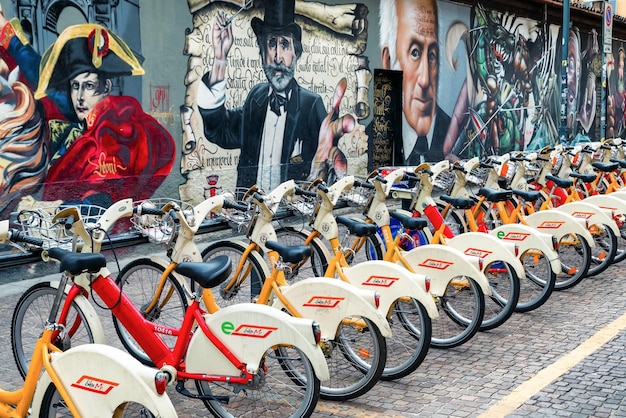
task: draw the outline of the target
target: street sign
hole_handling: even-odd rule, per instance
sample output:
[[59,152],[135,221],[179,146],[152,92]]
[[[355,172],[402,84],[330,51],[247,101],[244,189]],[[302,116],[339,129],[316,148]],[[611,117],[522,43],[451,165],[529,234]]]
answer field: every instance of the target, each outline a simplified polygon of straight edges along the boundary
[[611,0],[607,1],[604,1],[603,31],[603,49],[604,53],[612,53],[612,38],[613,18],[615,11],[615,6],[616,0]]

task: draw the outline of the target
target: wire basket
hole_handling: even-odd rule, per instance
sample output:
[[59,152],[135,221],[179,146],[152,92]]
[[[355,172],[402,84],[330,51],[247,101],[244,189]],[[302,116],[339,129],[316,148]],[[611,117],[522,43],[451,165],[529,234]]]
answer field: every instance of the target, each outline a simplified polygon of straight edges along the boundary
[[292,194],[292,195],[284,197],[281,202],[282,205],[293,211],[308,217],[312,217],[319,203],[319,199],[318,196],[307,196]]
[[341,195],[341,199],[346,202],[349,206],[362,207],[366,205],[369,200],[372,193],[374,193],[374,189],[367,188],[360,186],[354,186],[347,190],[343,191]]
[[434,189],[445,194],[449,193],[455,181],[456,177],[455,173],[451,170],[447,170],[439,173],[434,177],[433,181],[433,185]]
[[[156,244],[163,244],[169,242],[176,228],[176,224],[171,216],[167,212],[163,216],[142,214],[141,215],[133,214],[131,221],[132,225],[131,229],[148,238],[149,241]],[[181,209],[183,214],[188,221],[194,216],[194,210],[193,206],[176,199],[158,198],[153,198],[134,202],[135,206],[141,206],[151,208],[163,208],[166,204],[171,203],[178,205]]]
[[478,167],[471,170],[470,172],[466,177],[466,181],[470,184],[476,186],[484,186],[486,182],[489,173],[487,168]]
[[[58,247],[70,250],[76,250],[83,241],[77,236],[75,237],[70,230],[66,229],[64,223],[60,222],[53,222],[54,216],[62,210],[70,206],[63,205],[54,207],[45,207],[34,209],[28,209],[22,210],[16,214],[16,222],[20,227],[24,233],[30,236],[42,239],[44,249]],[[106,210],[106,208],[94,205],[87,205],[81,204],[72,206],[77,207],[84,225],[87,230],[92,229],[98,225],[100,218]]]

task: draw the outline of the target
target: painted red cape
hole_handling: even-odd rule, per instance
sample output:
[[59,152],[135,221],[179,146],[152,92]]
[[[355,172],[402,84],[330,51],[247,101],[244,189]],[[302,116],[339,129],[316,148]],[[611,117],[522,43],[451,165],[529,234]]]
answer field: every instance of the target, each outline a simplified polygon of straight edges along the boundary
[[54,162],[47,173],[43,194],[43,200],[62,200],[66,202],[88,201],[90,195],[108,194],[112,202],[129,197],[138,200],[150,198],[170,172],[174,161],[175,151],[175,144],[171,135],[156,119],[145,113],[137,100],[129,96],[109,96],[98,104],[89,115],[86,121],[87,127],[84,133],[72,143],[67,152]]

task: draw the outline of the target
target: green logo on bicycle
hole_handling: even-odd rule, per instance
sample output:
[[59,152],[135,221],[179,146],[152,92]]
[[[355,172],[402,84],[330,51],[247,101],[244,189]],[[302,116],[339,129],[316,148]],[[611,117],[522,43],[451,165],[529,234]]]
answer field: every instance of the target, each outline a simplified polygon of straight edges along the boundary
[[505,235],[504,231],[498,231],[497,234],[497,238],[502,239],[503,239]]
[[229,335],[235,330],[235,327],[233,323],[229,322],[224,322],[221,327],[224,334]]

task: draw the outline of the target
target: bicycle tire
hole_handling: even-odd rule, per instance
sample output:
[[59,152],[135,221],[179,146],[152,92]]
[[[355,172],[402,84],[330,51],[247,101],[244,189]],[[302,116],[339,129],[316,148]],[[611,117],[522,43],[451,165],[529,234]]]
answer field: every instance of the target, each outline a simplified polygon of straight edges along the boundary
[[[595,247],[591,248],[591,262],[586,277],[590,277],[595,276],[605,271],[609,266],[613,264],[617,251],[618,242],[617,241],[617,237],[611,228],[606,225],[593,225],[594,232],[592,234],[593,240],[594,238]],[[600,228],[602,232],[596,232],[595,228]]]
[[[452,207],[451,207],[446,214],[444,218],[444,223],[446,223],[452,232],[454,236],[467,232],[467,224],[464,212],[458,210]],[[448,204],[444,202],[437,202],[437,206],[440,213],[443,213]]]
[[617,251],[612,264],[620,263],[626,259],[626,221],[620,220],[618,224],[620,232],[619,236],[616,237],[617,241]]
[[485,275],[489,283],[492,294],[491,296],[485,295],[485,310],[479,330],[484,331],[495,329],[505,323],[514,313],[519,300],[520,290],[520,279],[516,273],[509,264],[501,261],[496,261],[489,264],[485,270]]
[[267,351],[258,369],[261,374],[258,381],[245,387],[234,387],[225,382],[211,382],[196,380],[196,386],[199,393],[205,397],[218,396],[226,396],[230,399],[227,405],[222,404],[215,400],[203,399],[205,406],[215,417],[228,417],[257,416],[281,418],[286,417],[310,417],[313,413],[320,395],[320,382],[316,375],[310,362],[303,352],[296,347],[291,346]]
[[[247,245],[241,242],[228,240],[220,240],[212,243],[206,248],[201,253],[203,261],[207,261],[215,256],[224,254],[229,256],[232,264],[231,277],[216,288],[210,290],[214,297],[218,307],[224,307],[239,303],[248,303],[255,302],[268,275],[267,267],[262,258],[253,252],[246,260],[242,271],[243,277],[235,277],[238,265],[242,257],[246,250]],[[228,291],[225,290],[227,285],[238,282],[242,285],[232,288]]]
[[[330,380],[322,382],[320,389],[321,397],[325,399],[346,400],[359,396],[371,389],[379,379],[384,369],[386,358],[386,342],[377,326],[364,318],[358,318],[359,322],[364,321],[367,325],[358,331],[348,318],[339,326],[333,340],[326,342],[327,359],[331,373]],[[221,254],[227,254],[233,263],[233,273],[237,266],[247,247],[245,244],[235,241],[225,240],[213,243],[202,252],[203,260]],[[225,291],[213,292],[217,305],[221,307],[221,303],[232,303],[232,298],[242,302],[256,299],[247,279],[237,290],[237,294],[224,302]],[[252,256],[245,263],[251,269],[247,274],[252,277],[256,274],[265,280],[267,266],[262,266],[263,260]],[[344,373],[344,367],[350,365],[350,373]],[[233,276],[228,282],[234,282],[239,279]],[[362,371],[355,374],[355,367]],[[339,350],[334,349],[339,346]]]
[[432,336],[432,323],[425,307],[417,300],[413,298],[409,300],[396,300],[389,318],[389,322],[392,332],[392,336],[387,338],[387,358],[383,372],[380,380],[387,381],[395,380],[409,375],[421,365],[429,350]]
[[528,312],[538,308],[547,302],[553,291],[556,281],[556,276],[549,261],[543,252],[537,249],[529,249],[520,256],[520,260],[524,267],[525,275],[520,282],[520,295],[516,309],[516,312]]
[[339,230],[338,237],[340,237],[340,243],[344,251],[344,256],[348,265],[356,264],[363,261],[376,260],[382,260],[385,253],[385,249],[383,241],[378,233],[374,235],[365,237],[360,237],[350,233],[347,227],[339,223],[338,228]]
[[562,272],[558,274],[554,289],[557,290],[564,290],[572,288],[582,281],[586,277],[591,261],[591,250],[586,240],[578,234],[569,234],[562,237],[559,241],[559,245],[558,252],[562,267]]
[[[392,331],[392,336],[386,338],[387,352],[387,358],[380,379],[388,381],[404,377],[416,370],[423,361],[429,349],[432,332],[431,327],[431,320],[424,306],[418,301],[414,299],[410,302],[396,301],[388,318]],[[278,239],[287,244],[296,245],[302,244],[306,238],[306,233],[291,229],[285,229],[280,234],[277,230]],[[361,239],[365,241],[366,237],[354,237],[355,241]],[[366,245],[377,245],[373,242],[362,242]],[[367,258],[366,249],[362,256]],[[322,253],[319,257],[327,257]],[[317,251],[315,246],[312,251]],[[359,245],[356,242],[352,245]]]
[[[163,266],[148,258],[141,258],[131,262],[122,269],[117,277],[116,282],[128,298],[140,312],[145,311],[146,305],[152,301],[165,270]],[[181,285],[173,275],[169,274],[160,296],[158,305],[149,312],[144,312],[143,316],[154,324],[178,329],[181,325],[188,305],[185,293]],[[123,325],[112,315],[113,323],[117,334],[122,344],[131,355],[145,365],[154,366],[152,361]],[[171,349],[175,345],[177,337],[161,334],[162,339]]]
[[[323,277],[328,267],[329,261],[325,249],[321,248],[319,240],[312,240],[309,246],[311,249],[311,256],[297,263],[292,263],[291,272],[285,271],[285,276],[289,284],[305,278],[314,277]],[[276,230],[277,240],[282,243],[288,245],[303,245],[308,237],[306,232],[289,227],[281,227]]]
[[438,318],[432,320],[432,332],[431,347],[440,348],[453,348],[468,342],[479,330],[483,318],[485,307],[484,293],[478,284],[474,279],[464,276],[454,278],[448,282],[445,292],[442,296],[434,296],[440,314]]
[[[60,395],[53,383],[50,383],[42,399],[41,407],[39,417],[42,418],[52,418],[73,417],[73,416]],[[120,405],[116,411],[115,417],[135,417],[149,418],[156,416],[146,407],[138,403],[132,402],[127,402],[127,403]]]
[[[58,290],[48,282],[41,282],[32,286],[24,292],[18,301],[13,313],[11,325],[11,344],[14,357],[20,375],[25,378],[36,343],[42,332],[46,323],[52,306]],[[60,333],[57,341],[51,342],[56,346],[65,351],[72,346],[93,343],[94,339],[92,328],[86,316],[75,302],[72,302],[65,326],[70,339],[61,339]],[[65,295],[61,303],[65,302]]]

